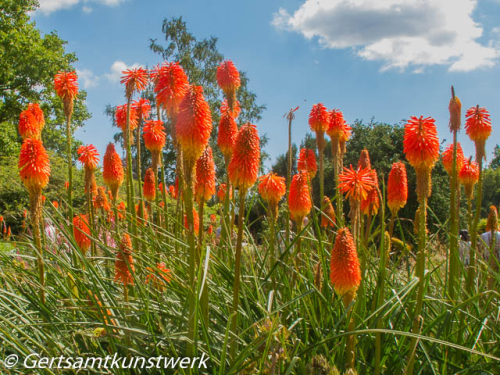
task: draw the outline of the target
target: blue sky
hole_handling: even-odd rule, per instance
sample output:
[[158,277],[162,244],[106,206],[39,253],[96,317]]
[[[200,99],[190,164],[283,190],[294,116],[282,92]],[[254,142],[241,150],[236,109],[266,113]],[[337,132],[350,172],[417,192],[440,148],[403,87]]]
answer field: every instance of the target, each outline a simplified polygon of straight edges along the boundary
[[[161,29],[163,19],[181,15],[187,23],[188,29],[199,38],[214,36],[219,38],[219,50],[250,78],[250,90],[257,94],[259,103],[268,107],[258,125],[259,132],[266,133],[270,140],[266,150],[274,158],[287,148],[285,112],[299,105],[293,129],[293,140],[298,144],[308,130],[307,118],[312,104],[322,102],[329,108],[341,108],[348,123],[357,119],[396,123],[413,115],[431,116],[436,119],[440,139],[450,140],[447,105],[450,97],[450,85],[454,85],[465,109],[478,104],[490,110],[494,131],[487,145],[489,160],[495,143],[500,143],[500,134],[495,120],[500,117],[500,17],[500,0],[330,0],[253,1],[109,0],[40,0],[41,8],[33,14],[37,24],[45,33],[56,30],[61,38],[68,41],[67,50],[77,54],[79,60],[75,65],[80,75],[80,86],[88,92],[88,106],[93,116],[76,135],[82,141],[95,144],[101,153],[116,131],[103,113],[107,104],[118,105],[124,102],[123,88],[118,81],[120,69],[134,65],[153,66],[162,60],[149,50],[149,38],[162,38]],[[459,137],[467,157],[475,152],[463,129]]]

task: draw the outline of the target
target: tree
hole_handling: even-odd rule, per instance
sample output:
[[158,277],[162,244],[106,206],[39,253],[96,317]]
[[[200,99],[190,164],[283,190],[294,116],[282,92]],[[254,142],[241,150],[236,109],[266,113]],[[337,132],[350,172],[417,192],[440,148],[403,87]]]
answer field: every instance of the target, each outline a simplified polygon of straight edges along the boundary
[[495,170],[496,170],[500,168],[500,146],[497,144],[494,149],[494,153],[493,151],[494,156],[491,162],[490,163],[489,167]]
[[[53,88],[53,77],[60,70],[73,70],[71,64],[77,61],[75,53],[65,53],[65,42],[54,32],[43,35],[34,22],[30,20],[29,12],[34,11],[39,3],[34,0],[0,0],[0,135],[0,145],[7,146],[0,148],[0,155],[13,155],[19,150],[20,144],[16,129],[20,113],[29,102],[36,102],[40,104],[45,114],[46,124],[42,135],[46,148],[57,152],[64,149],[64,133],[59,126],[64,123],[61,100],[56,97]],[[90,116],[84,102],[87,94],[81,90],[74,106],[73,125],[74,129],[81,126]],[[75,149],[79,143],[74,142]]]

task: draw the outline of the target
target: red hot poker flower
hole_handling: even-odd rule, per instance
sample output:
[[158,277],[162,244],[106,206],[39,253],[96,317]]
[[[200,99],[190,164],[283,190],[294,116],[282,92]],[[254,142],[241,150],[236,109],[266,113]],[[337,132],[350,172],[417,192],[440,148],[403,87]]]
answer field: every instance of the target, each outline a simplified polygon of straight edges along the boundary
[[358,168],[364,169],[366,168],[371,169],[371,164],[368,150],[364,149],[361,152],[359,161],[358,162]]
[[353,238],[348,228],[341,228],[337,233],[334,246],[331,253],[330,268],[330,279],[335,291],[338,295],[343,296],[350,292],[353,293],[358,289],[361,281],[361,276],[360,265],[356,249]]
[[310,149],[303,148],[300,151],[297,167],[299,171],[303,170],[308,173],[310,179],[314,178],[317,172],[317,168],[316,157],[314,151]]
[[118,190],[123,182],[124,176],[124,172],[121,158],[120,158],[115,149],[115,144],[109,143],[107,147],[105,155],[103,161],[103,178],[105,183],[107,184],[111,191],[114,201],[117,197]]
[[233,153],[228,168],[229,178],[234,187],[240,189],[240,191],[245,191],[251,187],[257,180],[260,160],[260,141],[256,126],[249,123],[246,123],[238,132]]
[[232,154],[238,131],[238,127],[232,112],[226,107],[221,107],[221,115],[219,123],[218,132],[218,136],[217,143],[221,151],[226,158],[229,158]]
[[155,181],[155,173],[152,168],[148,168],[146,171],[144,179],[143,192],[144,198],[145,198],[149,201],[150,201],[154,200],[156,196]]
[[149,79],[149,74],[147,70],[141,67],[138,68],[128,69],[122,72],[123,75],[120,82],[121,84],[125,84],[126,92],[126,97],[131,98],[134,93],[143,91],[146,87]]
[[290,190],[288,200],[289,209],[292,220],[293,220],[299,223],[302,223],[303,218],[308,215],[312,207],[312,204],[310,198],[310,193],[308,185],[308,177],[307,173],[303,171],[299,171],[299,173],[293,176],[290,187]]
[[[442,159],[443,165],[448,174],[451,176],[452,172],[453,162],[453,144],[449,144],[445,149],[442,154]],[[465,161],[465,159],[462,148],[460,142],[457,142],[457,149],[456,168],[457,172],[460,171]]]
[[[198,235],[199,231],[199,216],[195,209],[193,207],[193,216],[194,234],[197,235]],[[187,216],[188,215],[184,214],[184,226],[187,231],[188,228],[188,223]]]
[[371,171],[368,169],[360,169],[354,170],[351,164],[350,169],[344,168],[343,173],[339,175],[339,182],[340,180],[339,188],[342,192],[347,194],[346,197],[351,198],[355,200],[360,202],[366,199],[369,193],[374,187],[374,182],[371,175]]
[[31,193],[38,193],[47,186],[50,175],[50,169],[49,158],[41,140],[26,138],[21,147],[18,166],[21,179],[27,189]]
[[327,227],[329,226],[334,227],[336,222],[336,218],[334,209],[332,204],[330,200],[327,196],[324,196],[322,202],[322,210],[321,223],[321,227]]
[[396,162],[398,163],[393,163],[388,179],[387,192],[387,202],[390,209],[393,214],[406,205],[408,194],[407,177],[405,165],[401,162]]
[[479,181],[479,167],[477,163],[473,162],[472,157],[468,160],[465,160],[464,164],[459,172],[458,178],[460,183],[464,186],[466,195],[470,201],[472,197],[475,184]]
[[485,147],[485,143],[491,134],[492,129],[489,112],[484,108],[478,106],[467,109],[466,116],[466,123],[465,125],[466,133],[476,146],[476,161],[478,162],[486,157]]
[[281,177],[274,173],[271,172],[259,178],[260,183],[258,187],[259,193],[264,201],[268,203],[274,218],[276,218],[278,213],[278,203],[286,193],[286,189],[285,178]]
[[79,156],[78,160],[86,169],[93,170],[95,169],[99,162],[99,154],[96,148],[91,144],[85,146],[83,145],[78,148],[77,152]]
[[133,276],[131,272],[135,272],[134,261],[132,255],[132,243],[129,235],[127,233],[123,234],[123,235],[115,261],[115,276],[114,281],[122,283],[125,286],[134,284]]
[[132,108],[134,108],[137,114],[137,117],[141,120],[145,120],[150,117],[150,112],[151,108],[150,103],[148,99],[141,98],[141,99],[133,101],[131,109]]
[[38,103],[30,103],[27,109],[21,112],[19,120],[19,125],[18,129],[20,134],[23,139],[29,138],[36,139],[40,139],[41,132],[45,124],[45,121],[43,113]]
[[[219,188],[217,192],[217,196],[220,202],[222,202],[225,200],[226,190],[226,184],[224,183],[219,185]],[[232,186],[230,186],[230,193],[229,191],[230,198],[231,200],[233,195]]]
[[157,83],[155,87],[156,98],[157,104],[164,107],[170,117],[175,117],[179,110],[179,106],[187,90],[189,85],[187,76],[183,69],[178,62],[171,62],[169,63],[164,63],[158,72]]
[[[116,107],[116,111],[115,116],[116,124],[124,133],[126,130],[126,124],[127,108],[127,104]],[[130,112],[130,130],[132,131],[136,129],[138,125],[138,114],[136,109],[131,105]]]
[[219,87],[222,89],[227,98],[229,107],[233,109],[236,98],[236,91],[239,87],[241,83],[240,80],[240,76],[238,71],[231,60],[226,60],[221,63],[218,67],[216,76]]
[[193,167],[196,160],[200,157],[208,143],[212,128],[212,120],[210,108],[204,96],[202,86],[192,86],[189,87],[180,105],[176,128],[176,136],[183,153],[184,161],[189,165]]
[[360,207],[361,211],[364,215],[371,216],[377,214],[380,203],[377,187],[378,187],[378,177],[375,169],[372,169],[370,174],[374,184],[374,188],[368,192],[367,198],[361,201],[361,205]]
[[91,234],[88,222],[87,215],[78,215],[73,218],[73,231],[74,237],[76,242],[83,254],[87,252],[91,244],[91,240],[88,236],[92,235]]
[[215,167],[211,147],[208,146],[203,153],[201,157],[197,160],[196,165],[196,174],[195,197],[196,200],[200,205],[202,201],[206,201],[210,200],[215,193]]
[[413,115],[405,126],[404,147],[404,151],[409,162],[415,169],[431,169],[439,157],[439,143],[435,122],[431,117],[423,118],[423,115],[418,118]]
[[64,107],[64,112],[66,116],[70,115],[73,110],[73,99],[77,96],[78,92],[78,88],[77,77],[76,72],[67,72],[59,71],[54,78],[54,87],[57,94],[63,101]]
[[311,130],[317,133],[324,133],[327,129],[329,122],[329,114],[327,108],[321,103],[313,105],[309,117],[309,125]]

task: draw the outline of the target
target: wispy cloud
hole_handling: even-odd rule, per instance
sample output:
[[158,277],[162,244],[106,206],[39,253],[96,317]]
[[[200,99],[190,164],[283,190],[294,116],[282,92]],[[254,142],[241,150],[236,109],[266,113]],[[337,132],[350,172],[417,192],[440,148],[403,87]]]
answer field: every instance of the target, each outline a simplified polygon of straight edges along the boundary
[[83,88],[86,89],[92,88],[97,86],[99,81],[100,77],[95,75],[90,69],[80,69],[82,70],[77,69],[76,72],[78,76],[79,80],[79,81],[83,83]]
[[110,81],[114,83],[119,82],[121,77],[123,74],[122,72],[128,69],[131,69],[143,66],[139,63],[135,63],[131,65],[127,65],[125,62],[117,60],[112,65],[110,69],[110,73],[107,73],[103,75]]
[[499,45],[494,40],[483,44],[477,41],[483,34],[482,25],[473,20],[472,15],[478,0],[307,0],[292,14],[281,7],[273,16],[272,24],[279,29],[298,32],[308,39],[317,38],[320,45],[325,48],[338,49],[352,48],[360,58],[383,62],[381,71],[394,68],[404,70],[410,66],[415,73],[420,73],[429,65],[445,65],[452,71],[470,71],[495,65],[500,55]]
[[81,8],[83,12],[88,14],[92,12],[93,8],[89,4],[100,4],[111,7],[116,6],[122,3],[127,0],[39,0],[40,7],[36,10],[42,14],[47,15],[56,11],[67,9],[71,8],[79,4],[86,4]]

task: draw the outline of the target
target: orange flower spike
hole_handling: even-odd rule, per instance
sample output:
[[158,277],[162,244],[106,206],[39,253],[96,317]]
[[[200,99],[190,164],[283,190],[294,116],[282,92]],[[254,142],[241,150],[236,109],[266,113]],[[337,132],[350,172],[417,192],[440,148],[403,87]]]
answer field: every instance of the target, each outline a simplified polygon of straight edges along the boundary
[[333,139],[338,139],[345,142],[349,139],[351,134],[350,132],[351,128],[347,124],[344,119],[343,113],[340,110],[334,109],[329,112],[329,120],[328,125],[326,131],[329,136]]
[[41,132],[45,124],[45,121],[43,113],[38,103],[30,103],[27,109],[21,112],[19,119],[19,124],[18,128],[20,134],[23,139],[29,138],[36,139],[40,139]]
[[479,167],[477,163],[472,161],[472,157],[468,160],[464,160],[464,164],[458,174],[459,182],[464,186],[466,195],[470,200],[472,197],[475,184],[479,181]]
[[210,222],[214,224],[216,223],[217,219],[215,214],[211,214],[210,217]]
[[359,286],[361,281],[361,271],[357,253],[353,238],[348,228],[341,228],[337,233],[333,249],[331,253],[330,268],[330,279],[335,291],[339,296],[343,296],[350,292],[355,293]]
[[235,118],[228,108],[223,109],[221,106],[221,115],[219,123],[218,132],[217,144],[225,157],[230,157],[233,151],[238,131],[238,127]]
[[[158,271],[157,271],[150,267],[145,268],[151,273],[146,276],[146,280],[145,281],[147,285],[151,280],[153,285],[158,289],[163,290],[165,283],[169,283],[171,279],[171,273],[170,269],[167,269],[165,263],[161,262],[156,264]],[[158,276],[159,273],[159,278]]]
[[66,116],[70,115],[73,110],[73,102],[78,93],[78,88],[77,77],[76,72],[67,72],[59,71],[54,78],[54,87],[57,95],[63,100],[64,108],[64,112]]
[[[187,165],[194,167],[196,160],[200,157],[208,143],[212,128],[212,120],[210,108],[203,94],[203,87],[191,85],[188,89],[185,96],[180,104],[178,117],[176,127],[176,136],[183,153],[184,159]],[[187,170],[185,173],[189,173]]]
[[50,175],[50,169],[49,158],[41,140],[26,138],[21,147],[18,166],[21,179],[27,189],[31,193],[37,193],[47,186]]
[[83,145],[78,148],[77,152],[79,156],[78,161],[83,165],[85,169],[92,171],[95,169],[99,162],[99,154],[96,148],[91,144],[84,146]]
[[139,67],[140,68],[128,69],[122,72],[123,75],[120,82],[121,84],[125,84],[126,94],[126,98],[131,98],[134,93],[143,91],[146,87],[149,79],[149,74],[147,70],[143,68]]
[[260,160],[260,141],[256,126],[249,123],[246,123],[238,132],[233,153],[228,168],[229,179],[234,187],[239,189],[242,191],[246,190],[253,186],[257,180]]
[[106,150],[103,161],[103,173],[102,173],[104,181],[107,184],[111,191],[114,201],[117,197],[118,190],[123,182],[124,178],[124,172],[123,168],[122,161],[115,149],[114,143],[109,143]]
[[170,117],[175,117],[179,110],[179,106],[188,88],[189,84],[187,76],[183,69],[178,62],[165,63],[159,70],[157,77],[157,82],[155,86],[156,100],[158,104],[164,107]]
[[169,193],[172,198],[177,199],[177,195],[175,191],[175,187],[172,185],[170,185],[168,189]]
[[396,162],[398,163],[393,163],[391,170],[389,174],[387,188],[387,203],[389,208],[394,215],[397,211],[405,206],[407,202],[408,192],[407,177],[405,165],[401,162]]
[[144,179],[143,190],[143,195],[148,201],[152,201],[154,200],[156,196],[155,181],[155,173],[152,168],[148,168],[146,171]]
[[417,176],[417,193],[418,201],[420,202],[431,194],[431,171],[439,157],[439,140],[437,136],[437,132],[434,119],[430,117],[424,118],[421,115],[420,118],[412,116],[405,126],[404,143],[404,151],[409,162],[415,169]]
[[491,208],[490,209],[486,224],[486,231],[492,231],[492,230],[496,231],[499,229],[498,220],[498,215],[497,208],[493,205],[489,207]]
[[137,114],[138,119],[145,121],[148,117],[149,118],[151,109],[150,102],[148,99],[141,98],[132,102],[132,106],[131,109],[133,108]]
[[238,71],[231,60],[226,60],[219,65],[217,69],[216,78],[219,86],[223,91],[228,101],[229,107],[233,109],[233,104],[236,100],[236,90],[241,86],[240,76]]
[[97,194],[94,201],[94,207],[97,208],[101,208],[105,211],[109,211],[110,207],[107,197],[105,188],[103,186],[99,186],[97,189]]
[[[193,208],[194,227],[194,234],[197,236],[199,232],[199,216],[195,209]],[[188,229],[188,225],[187,216],[188,215],[184,214],[184,226],[187,231]]]
[[[126,130],[127,105],[127,104],[116,107],[115,118],[116,124],[124,133]],[[130,130],[132,131],[136,129],[138,125],[138,113],[135,107],[131,106],[130,113]]]
[[369,191],[366,199],[362,200],[360,208],[362,213],[365,215],[376,215],[378,211],[380,205],[380,201],[377,189],[378,185],[378,177],[375,169],[372,169],[370,174],[374,185],[372,190]]
[[206,201],[210,200],[216,191],[215,184],[215,167],[211,147],[208,146],[203,153],[196,163],[196,174],[195,197],[196,200],[199,204],[202,200]]
[[[453,160],[453,144],[449,144],[445,149],[442,154],[442,159],[443,165],[448,174],[450,175],[452,174]],[[456,171],[460,171],[465,161],[465,159],[462,148],[460,142],[457,142],[457,148]]]
[[88,236],[92,235],[91,234],[87,216],[85,215],[78,215],[73,218],[73,232],[75,240],[79,248],[84,255],[87,252],[91,245],[91,240]]
[[449,124],[450,130],[451,132],[458,131],[460,130],[461,124],[461,106],[462,108],[461,102],[457,96],[455,96],[454,88],[452,86],[452,97],[450,100],[449,106],[450,118]]
[[52,206],[53,204],[54,208],[58,209],[59,205],[60,204],[56,201],[52,201]]
[[132,255],[132,243],[129,235],[126,233],[123,235],[115,261],[115,276],[114,281],[122,283],[125,286],[134,284],[133,276],[131,272],[135,271],[134,265],[134,261]]
[[207,233],[210,237],[213,233],[213,226],[214,225],[210,224],[207,229]]
[[145,123],[143,131],[144,142],[147,149],[151,151],[161,151],[165,145],[166,139],[166,134],[164,130],[163,121],[158,121],[150,120]]
[[364,149],[361,152],[359,161],[358,162],[358,168],[364,169],[366,168],[371,169],[371,164],[368,150]]
[[[217,196],[220,202],[222,202],[225,200],[226,188],[226,184],[224,183],[219,185],[219,188],[217,192]],[[232,186],[230,186],[230,193],[229,191],[230,198],[231,200],[233,195]]]
[[344,172],[339,175],[339,182],[340,180],[339,188],[342,193],[346,193],[346,198],[351,198],[358,201],[362,201],[368,197],[368,193],[374,188],[374,182],[371,175],[371,171],[368,169],[360,169],[354,170],[351,164],[350,169],[344,168]]
[[421,115],[420,118],[412,116],[405,126],[404,145],[404,151],[409,162],[415,169],[431,169],[439,157],[439,141],[435,124],[435,120],[430,117],[424,118]]
[[241,113],[241,109],[239,101],[236,100],[233,104],[234,108],[233,109],[229,108],[229,106],[227,100],[228,99],[224,99],[221,105],[220,109],[221,115],[227,112],[236,120],[240,114]]
[[324,133],[327,129],[329,122],[329,114],[327,108],[321,103],[313,105],[309,117],[309,125],[311,130],[317,133]]
[[321,227],[327,227],[329,226],[334,227],[336,222],[336,218],[334,209],[332,204],[330,200],[327,196],[324,196],[322,200],[322,210],[321,223]]
[[299,173],[293,176],[290,187],[290,193],[289,191],[288,201],[289,209],[292,220],[301,223],[304,217],[308,215],[312,207],[312,204],[310,198],[310,193],[308,185],[308,174],[304,171],[299,171]]
[[260,184],[259,182],[258,189],[259,193],[264,201],[268,203],[274,217],[276,219],[278,212],[278,206],[279,202],[286,193],[286,187],[285,178],[281,177],[274,173],[271,172],[259,178]]
[[490,115],[486,109],[478,106],[467,109],[466,116],[466,123],[465,125],[466,133],[476,146],[476,163],[486,157],[485,147],[485,143],[491,134],[492,130]]
[[310,149],[304,148],[300,150],[299,158],[297,164],[297,168],[299,171],[304,170],[308,173],[310,179],[314,178],[317,172],[318,166],[317,168],[316,157],[314,151]]

